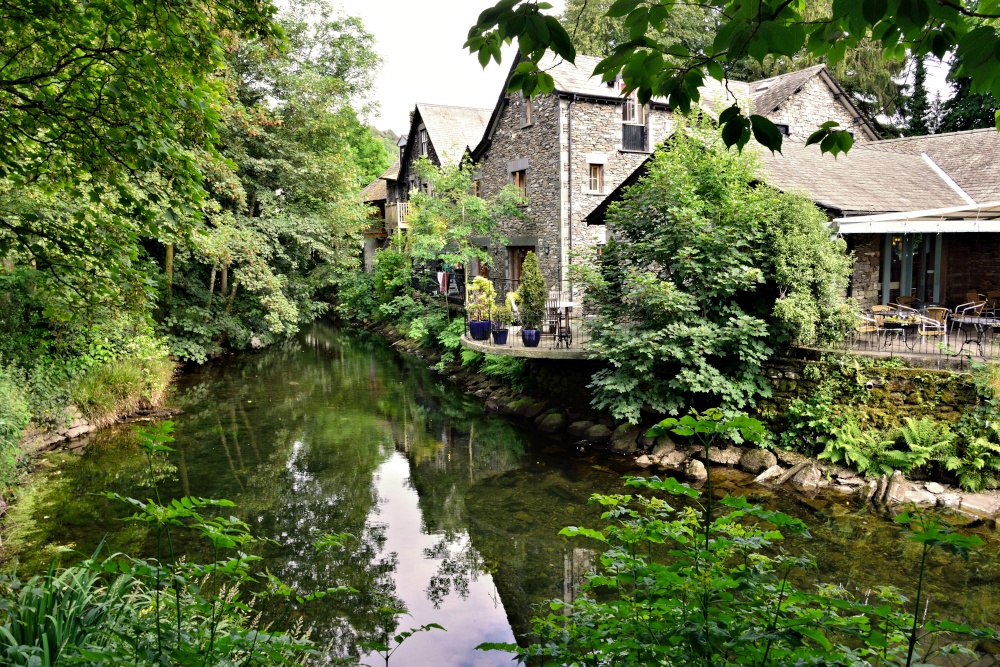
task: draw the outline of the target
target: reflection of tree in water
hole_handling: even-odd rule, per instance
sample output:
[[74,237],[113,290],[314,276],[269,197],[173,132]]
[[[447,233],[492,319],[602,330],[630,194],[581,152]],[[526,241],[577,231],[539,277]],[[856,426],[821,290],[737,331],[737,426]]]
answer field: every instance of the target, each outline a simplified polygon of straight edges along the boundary
[[432,547],[424,550],[424,558],[440,560],[437,571],[431,578],[425,591],[428,598],[433,604],[435,608],[439,608],[441,604],[450,593],[454,592],[464,600],[468,598],[471,583],[478,580],[479,574],[487,572],[486,563],[473,547],[467,535],[450,539],[445,535]]

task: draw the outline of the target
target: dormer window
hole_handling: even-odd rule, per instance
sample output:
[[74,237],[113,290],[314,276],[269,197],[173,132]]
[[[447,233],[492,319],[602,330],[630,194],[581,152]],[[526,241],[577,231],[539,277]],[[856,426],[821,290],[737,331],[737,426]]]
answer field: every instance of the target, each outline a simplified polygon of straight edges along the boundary
[[623,122],[628,124],[643,125],[645,118],[644,109],[638,100],[634,90],[624,101],[623,110]]
[[419,132],[419,140],[420,156],[427,156],[429,147],[429,140],[428,135],[426,129],[421,129]]

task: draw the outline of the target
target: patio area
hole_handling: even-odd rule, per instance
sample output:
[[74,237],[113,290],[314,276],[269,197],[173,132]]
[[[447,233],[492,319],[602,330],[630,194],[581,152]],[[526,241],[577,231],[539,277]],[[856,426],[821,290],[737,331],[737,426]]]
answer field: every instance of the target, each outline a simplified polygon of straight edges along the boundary
[[467,325],[466,333],[462,338],[462,346],[485,354],[531,358],[558,359],[588,359],[594,357],[589,345],[589,338],[581,319],[570,317],[568,325],[564,325],[557,330],[543,331],[539,344],[534,347],[526,346],[522,339],[520,326],[509,327],[506,341],[502,344],[495,342],[493,334],[486,340],[476,340],[471,336]]

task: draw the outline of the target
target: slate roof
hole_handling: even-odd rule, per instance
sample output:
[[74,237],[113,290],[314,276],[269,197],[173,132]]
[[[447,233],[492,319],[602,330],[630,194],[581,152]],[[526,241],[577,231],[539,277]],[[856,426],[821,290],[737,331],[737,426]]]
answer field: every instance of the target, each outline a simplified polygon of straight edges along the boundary
[[380,180],[397,180],[400,168],[400,163],[398,157],[392,165],[383,172],[379,177]]
[[919,210],[963,205],[968,203],[919,155],[867,149],[867,145],[856,144],[848,154],[836,157],[821,153],[817,147],[785,141],[782,154],[762,152],[760,160],[768,183],[782,190],[802,194],[823,207],[845,214],[878,213]]
[[992,128],[880,141],[864,144],[865,149],[895,153],[916,154],[925,153],[944,171],[978,204],[1000,201],[1000,132]]
[[471,108],[418,103],[417,110],[442,165],[455,166],[460,163],[466,150],[477,145],[484,134],[493,109]]
[[362,201],[367,202],[373,202],[387,199],[387,187],[386,180],[380,177],[376,179],[364,188],[361,192]]
[[754,111],[759,114],[766,115],[773,112],[784,102],[798,91],[807,81],[821,72],[826,67],[822,64],[747,84],[749,97],[752,99]]

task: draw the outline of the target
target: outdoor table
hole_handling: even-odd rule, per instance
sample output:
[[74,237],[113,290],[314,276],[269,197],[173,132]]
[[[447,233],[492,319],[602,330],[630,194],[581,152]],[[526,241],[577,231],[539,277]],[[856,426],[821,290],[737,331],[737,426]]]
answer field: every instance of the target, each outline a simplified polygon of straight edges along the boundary
[[982,340],[987,327],[1000,327],[1000,318],[996,317],[980,316],[963,316],[952,320],[965,337],[958,352],[959,355],[964,349],[966,345],[976,345],[979,350],[979,355],[985,358]]
[[910,323],[894,322],[884,322],[883,329],[886,334],[883,347],[890,346],[894,338],[899,337],[906,348],[912,351],[914,348],[916,339],[915,335],[919,326],[917,322]]
[[[572,308],[577,307],[580,302],[565,300],[561,300],[556,303],[556,308],[563,311],[563,315],[559,320],[559,324],[557,334],[557,345],[564,343],[568,349],[572,343],[572,330],[570,324],[570,316]],[[565,322],[565,332],[563,329],[563,322]]]

